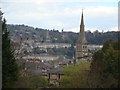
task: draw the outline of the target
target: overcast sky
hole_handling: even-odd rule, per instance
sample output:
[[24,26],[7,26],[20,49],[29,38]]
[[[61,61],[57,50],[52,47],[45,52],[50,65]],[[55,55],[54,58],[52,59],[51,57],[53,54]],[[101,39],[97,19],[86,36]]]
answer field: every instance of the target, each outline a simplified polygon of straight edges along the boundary
[[92,31],[97,30],[102,31],[102,30],[106,31],[110,30],[108,31],[118,30],[118,0],[0,0],[0,7],[3,12],[4,12],[4,16],[7,20],[7,23],[10,24],[22,24],[29,25],[35,27],[47,29],[56,29],[60,31],[63,29],[66,31],[79,32],[80,21],[81,17],[82,10],[83,8],[84,15],[85,31],[90,30]]

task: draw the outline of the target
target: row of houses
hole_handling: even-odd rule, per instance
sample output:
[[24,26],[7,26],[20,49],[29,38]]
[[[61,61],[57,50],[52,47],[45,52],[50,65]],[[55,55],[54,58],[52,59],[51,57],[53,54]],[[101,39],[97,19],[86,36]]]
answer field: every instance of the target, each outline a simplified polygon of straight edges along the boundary
[[22,57],[22,59],[29,60],[44,61],[54,61],[59,59],[61,57],[59,56],[51,55],[45,54],[43,55],[39,55],[35,56],[37,55],[29,56],[30,55]]
[[35,47],[44,48],[67,48],[71,47],[71,44],[63,43],[37,43],[36,42]]

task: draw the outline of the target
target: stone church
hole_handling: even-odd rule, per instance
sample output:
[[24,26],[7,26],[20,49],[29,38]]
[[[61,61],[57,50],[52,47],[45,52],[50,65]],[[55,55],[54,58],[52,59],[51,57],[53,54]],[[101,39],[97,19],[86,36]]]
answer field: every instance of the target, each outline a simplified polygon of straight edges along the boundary
[[76,60],[84,59],[84,58],[88,56],[88,45],[85,35],[84,29],[85,25],[84,24],[83,12],[82,10],[81,22],[80,27],[80,31],[77,43],[76,44]]

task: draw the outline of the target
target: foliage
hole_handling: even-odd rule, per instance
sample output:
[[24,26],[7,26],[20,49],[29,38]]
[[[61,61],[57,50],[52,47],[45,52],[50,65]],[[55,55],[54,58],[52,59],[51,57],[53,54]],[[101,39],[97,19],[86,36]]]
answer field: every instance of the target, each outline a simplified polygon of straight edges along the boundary
[[114,42],[111,40],[109,40],[104,43],[102,50],[100,50],[94,53],[93,57],[93,61],[92,59],[91,63],[87,61],[80,62],[80,63],[74,66],[69,66],[63,69],[62,72],[64,74],[60,80],[60,87],[75,88],[115,88],[119,87],[120,84],[118,80],[119,78],[118,66],[119,62],[120,51],[119,47],[120,43],[120,40]]
[[63,75],[62,77],[59,82],[60,82],[60,87],[69,88],[86,88],[89,86],[87,84],[88,74],[90,66],[90,62],[86,61],[80,61],[80,63],[75,65],[76,66],[69,66],[63,69],[61,72],[64,73],[64,77]]
[[72,46],[68,48],[67,52],[67,56],[70,58],[76,57],[75,56],[75,49],[73,45],[70,45]]
[[[10,33],[11,37],[17,36],[15,37],[21,37],[22,34],[22,38],[29,37],[29,39],[32,39],[36,41],[36,40],[42,42],[44,42],[46,37],[46,31],[48,30],[39,28],[34,28],[29,26],[23,25],[7,25],[9,30],[10,30]],[[100,45],[104,43],[106,40],[111,39],[114,41],[118,40],[118,36],[120,33],[119,31],[103,32],[105,33],[101,32],[100,32],[97,30],[93,32],[87,31],[85,32],[86,38],[89,44],[96,44]],[[52,43],[65,43],[76,44],[76,42],[78,38],[79,33],[69,32],[60,32],[57,30],[49,30],[49,35]],[[29,32],[26,36],[25,32]]]
[[[111,40],[109,40],[105,42],[103,46],[102,50],[98,51],[94,54],[93,59],[91,66],[91,71],[90,75],[91,77],[90,81],[91,87],[95,87],[96,89],[96,87],[111,88],[117,88],[118,86],[118,82],[119,74],[118,69],[119,59],[120,51],[118,47],[117,47],[120,42],[120,41],[114,42]],[[94,82],[96,81],[95,80],[99,82],[95,83]]]
[[67,55],[67,48],[55,48],[51,49],[48,49],[48,54],[53,55]]
[[33,87],[36,87],[34,86],[39,87],[39,85],[42,87],[46,87],[48,85],[48,81],[42,77],[38,75],[38,77],[36,74],[35,76],[31,76],[30,78],[30,82],[31,82]]
[[14,56],[14,53],[11,47],[11,43],[9,37],[9,33],[7,29],[6,22],[5,18],[4,21],[2,23],[2,84],[3,88],[9,88],[14,87],[14,83],[17,79],[18,68],[16,62],[16,60]]
[[[16,88],[41,88],[49,86],[49,84],[47,80],[43,77],[42,77],[39,75],[35,75],[29,74],[31,75],[26,75],[19,77],[19,79],[16,83]],[[24,82],[24,83],[23,84],[23,82]]]
[[75,48],[72,46],[68,48],[48,48],[47,50],[48,52],[47,53],[51,55],[63,55],[67,57],[65,58],[73,58],[74,55],[75,57]]

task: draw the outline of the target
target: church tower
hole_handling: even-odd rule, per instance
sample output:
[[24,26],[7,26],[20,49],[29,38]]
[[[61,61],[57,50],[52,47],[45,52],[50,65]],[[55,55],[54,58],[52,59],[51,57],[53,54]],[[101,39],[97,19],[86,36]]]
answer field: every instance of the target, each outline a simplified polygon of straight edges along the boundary
[[85,26],[84,23],[83,12],[82,10],[81,22],[80,27],[80,31],[77,43],[76,44],[76,60],[79,60],[86,57],[87,55],[88,57],[88,44],[85,36],[84,27]]

